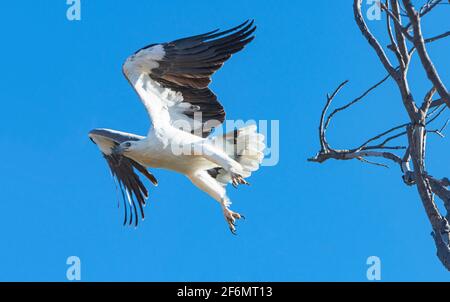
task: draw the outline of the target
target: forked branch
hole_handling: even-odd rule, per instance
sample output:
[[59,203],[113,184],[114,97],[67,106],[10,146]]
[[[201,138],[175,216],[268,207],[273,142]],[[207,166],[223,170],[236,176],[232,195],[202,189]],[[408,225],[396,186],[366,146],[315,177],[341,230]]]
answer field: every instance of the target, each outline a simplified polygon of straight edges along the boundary
[[[394,67],[381,44],[371,32],[362,14],[362,0],[354,0],[353,9],[355,20],[363,36],[374,51],[387,72],[386,76],[366,90],[362,94],[346,104],[333,110],[329,115],[331,105],[348,81],[342,82],[331,95],[327,95],[326,103],[322,111],[319,128],[319,139],[321,148],[317,154],[308,160],[312,162],[323,163],[329,160],[351,160],[356,159],[362,162],[386,167],[386,164],[373,161],[372,159],[390,162],[399,166],[405,185],[416,186],[424,208],[433,230],[432,234],[436,245],[438,257],[446,268],[450,270],[450,227],[448,222],[450,218],[450,182],[448,178],[439,179],[429,175],[426,168],[426,156],[427,134],[436,134],[444,138],[443,132],[449,124],[448,119],[441,127],[433,129],[428,128],[430,124],[438,120],[450,107],[450,98],[449,93],[427,51],[426,45],[450,36],[448,31],[433,37],[425,38],[422,33],[421,19],[443,2],[439,0],[426,1],[419,10],[415,9],[410,0],[386,0],[381,6],[386,18],[386,29],[390,44],[386,47],[393,52],[397,61],[398,67]],[[336,149],[331,146],[327,138],[327,130],[336,116],[351,109],[353,105],[359,103],[389,79],[393,79],[399,90],[401,99],[410,121],[400,123],[366,140],[357,147],[345,149]],[[408,83],[408,72],[412,57],[416,51],[431,87],[419,106]],[[443,203],[447,211],[446,215],[441,215],[436,204],[436,197]],[[439,98],[434,99],[435,94],[439,94]]]

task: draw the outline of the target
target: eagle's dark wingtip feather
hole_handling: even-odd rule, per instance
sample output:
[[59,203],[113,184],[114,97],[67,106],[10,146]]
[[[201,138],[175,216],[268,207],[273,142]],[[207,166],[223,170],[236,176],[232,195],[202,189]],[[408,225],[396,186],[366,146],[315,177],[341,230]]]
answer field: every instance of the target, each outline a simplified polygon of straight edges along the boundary
[[[244,22],[230,29],[222,31],[214,31],[209,34],[200,35],[188,37],[163,44],[165,53],[164,59],[158,61],[159,66],[152,69],[149,75],[152,80],[157,82],[163,87],[179,93],[183,96],[183,102],[188,103],[192,106],[197,106],[196,111],[202,112],[202,123],[204,127],[201,136],[206,137],[209,135],[214,127],[206,127],[208,121],[219,121],[220,125],[225,119],[225,113],[222,106],[215,95],[208,87],[211,82],[212,75],[219,70],[232,55],[240,51],[249,43],[254,39],[254,33],[257,27],[254,19],[249,19]],[[185,116],[192,118],[192,111],[188,110],[183,112]],[[156,185],[156,181],[151,181]]]
[[[143,166],[127,157],[114,151],[115,147],[121,143],[129,140],[134,141],[138,141],[145,138],[141,136],[103,128],[94,129],[89,132],[89,137],[95,144],[99,143],[104,148],[108,147],[111,151],[106,153],[102,152],[103,156],[109,167],[115,183],[116,189],[120,189],[122,202],[124,206],[124,214],[123,225],[137,225],[139,218],[137,207],[139,205],[141,217],[144,217],[144,207],[146,203],[145,199],[149,196],[148,190],[141,180],[138,171],[154,184],[158,184],[156,178],[148,171]],[[96,138],[108,141],[110,144],[103,146]],[[120,205],[120,201],[117,203]]]
[[219,39],[224,38],[229,34],[231,36],[248,31],[248,29],[252,27],[254,23],[254,20],[249,19],[237,26],[230,29],[215,33],[205,37],[202,41],[210,41],[217,38]]
[[[144,206],[149,195],[149,193],[147,189],[140,179],[137,173],[138,171],[152,182],[152,183],[157,184],[156,178],[146,169],[138,163],[128,158],[113,152],[112,154],[104,156],[110,168],[112,174],[115,179],[117,179],[122,196],[124,208],[124,220],[123,225],[134,225],[137,227],[139,219],[139,215],[143,218],[145,218]],[[138,212],[138,206],[139,208],[139,213]]]
[[138,216],[137,208],[134,201],[133,202],[133,206],[135,217],[135,227],[139,226],[138,225],[138,219],[139,221]]

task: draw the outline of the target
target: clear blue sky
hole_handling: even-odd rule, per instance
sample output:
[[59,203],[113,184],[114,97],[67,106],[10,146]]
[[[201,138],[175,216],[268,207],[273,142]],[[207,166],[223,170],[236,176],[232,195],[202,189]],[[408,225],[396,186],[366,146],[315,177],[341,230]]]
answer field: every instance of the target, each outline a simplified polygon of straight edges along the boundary
[[[341,105],[384,76],[385,72],[360,34],[353,20],[351,4],[340,1],[187,1],[82,1],[82,21],[70,23],[66,18],[66,3],[61,1],[2,1],[0,23],[2,44],[0,51],[2,75],[0,123],[1,184],[0,221],[0,280],[20,280],[64,281],[66,277],[66,257],[76,255],[82,260],[82,281],[125,281],[366,281],[366,258],[375,254],[382,260],[382,280],[450,280],[450,275],[437,260],[430,227],[415,189],[403,185],[398,168],[385,169],[356,162],[331,162],[321,165],[306,162],[318,150],[317,125],[326,94],[347,78],[351,82],[335,102]],[[166,41],[218,28],[227,28],[253,17],[258,25],[256,40],[242,53],[236,56],[216,75],[212,86],[227,110],[227,118],[235,119],[281,120],[280,161],[276,167],[264,167],[251,178],[252,186],[230,191],[234,209],[245,214],[248,220],[239,223],[238,237],[230,235],[218,204],[180,175],[164,171],[153,170],[161,185],[151,189],[150,203],[146,208],[147,219],[136,229],[121,226],[122,209],[118,209],[115,189],[105,162],[86,134],[94,127],[107,127],[142,134],[146,134],[149,124],[145,110],[121,73],[121,64],[128,55],[146,44]],[[406,119],[397,91],[389,82],[364,102],[336,119],[328,135],[335,147],[355,146],[364,139]],[[437,176],[448,176],[450,141],[432,137],[429,148],[429,172]],[[430,51],[444,81],[450,85],[449,41],[434,44]],[[438,34],[448,29],[448,8],[442,7],[442,13],[432,13],[424,25],[426,34]],[[429,87],[419,69],[414,67],[411,80],[417,96],[421,98]],[[381,21],[369,23],[379,34],[386,25]]]

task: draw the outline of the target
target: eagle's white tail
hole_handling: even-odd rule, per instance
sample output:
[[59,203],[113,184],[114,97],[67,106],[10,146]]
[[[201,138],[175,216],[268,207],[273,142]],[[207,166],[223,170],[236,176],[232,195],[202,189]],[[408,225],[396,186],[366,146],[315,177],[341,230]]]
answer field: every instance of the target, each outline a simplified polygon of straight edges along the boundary
[[[214,145],[218,148],[224,150],[227,154],[229,156],[240,164],[243,169],[240,175],[244,178],[248,178],[252,172],[257,171],[264,157],[264,153],[263,152],[265,148],[264,139],[264,135],[257,133],[257,129],[256,125],[251,125],[243,128],[234,130],[234,131],[221,136],[214,137],[212,140]],[[225,185],[231,181],[231,175],[224,169],[219,167],[208,171],[216,180]]]

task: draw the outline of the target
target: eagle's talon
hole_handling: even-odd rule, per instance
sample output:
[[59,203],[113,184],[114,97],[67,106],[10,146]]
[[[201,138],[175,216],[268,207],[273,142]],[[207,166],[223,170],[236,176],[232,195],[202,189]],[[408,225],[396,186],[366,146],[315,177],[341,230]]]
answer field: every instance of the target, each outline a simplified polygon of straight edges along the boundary
[[249,185],[249,184],[241,175],[237,173],[231,172],[231,182],[234,188],[236,188],[240,185]]
[[236,232],[236,220],[242,219],[246,219],[243,216],[238,213],[232,211],[227,208],[224,208],[224,215],[229,227],[230,230],[234,235],[238,234]]

